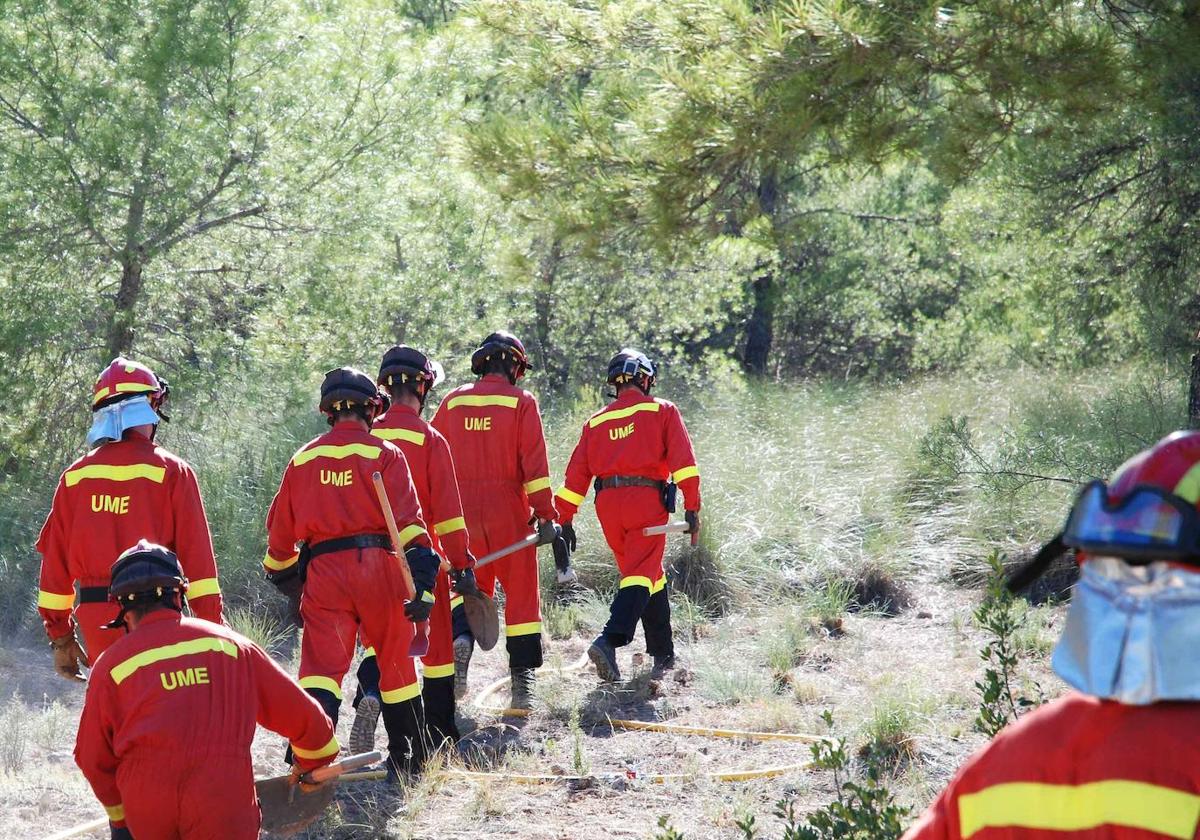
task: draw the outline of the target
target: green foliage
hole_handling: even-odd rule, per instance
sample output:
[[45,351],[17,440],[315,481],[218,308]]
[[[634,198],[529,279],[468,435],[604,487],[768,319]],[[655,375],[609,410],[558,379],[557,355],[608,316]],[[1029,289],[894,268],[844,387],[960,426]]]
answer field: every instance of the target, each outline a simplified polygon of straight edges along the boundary
[[975,721],[976,729],[989,737],[993,737],[1027,710],[1045,701],[1041,691],[1034,683],[1036,697],[1030,699],[1016,685],[1022,652],[1017,645],[1017,639],[1026,626],[1027,614],[1017,604],[1017,598],[1006,589],[1003,556],[997,551],[987,560],[992,572],[983,600],[974,613],[975,622],[990,636],[979,654],[985,665],[983,678],[975,684],[980,694],[979,711]]

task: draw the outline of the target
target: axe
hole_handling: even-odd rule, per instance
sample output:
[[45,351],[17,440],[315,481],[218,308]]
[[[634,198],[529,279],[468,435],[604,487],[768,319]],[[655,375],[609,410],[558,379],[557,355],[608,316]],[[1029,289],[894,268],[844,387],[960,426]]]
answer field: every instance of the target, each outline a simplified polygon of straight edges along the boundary
[[[643,536],[651,536],[664,534],[681,533],[687,533],[691,526],[686,522],[681,522],[677,521],[661,525],[647,527],[642,529]],[[691,542],[693,546],[697,544],[698,540],[698,533],[690,535],[692,536]]]
[[[400,542],[399,531],[380,471],[375,471],[372,476],[374,486],[387,525],[390,538],[401,569],[406,599],[411,600],[415,598],[416,592],[411,573]],[[428,621],[414,624],[414,636],[410,644],[408,653],[410,657],[424,656],[429,650]]]
[[310,792],[304,791],[301,785],[307,783],[331,782],[346,772],[382,761],[382,752],[375,751],[348,757],[300,776],[300,784],[290,775],[281,776],[257,781],[255,786],[262,816],[261,831],[287,836],[296,832],[318,819],[333,800],[335,784],[324,784]]

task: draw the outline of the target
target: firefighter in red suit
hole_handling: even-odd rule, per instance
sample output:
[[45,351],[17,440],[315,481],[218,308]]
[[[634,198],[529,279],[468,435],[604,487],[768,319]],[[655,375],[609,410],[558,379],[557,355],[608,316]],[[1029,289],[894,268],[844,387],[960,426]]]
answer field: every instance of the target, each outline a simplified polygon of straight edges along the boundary
[[[531,366],[523,344],[509,332],[501,331],[489,335],[472,355],[471,368],[480,379],[451,391],[442,401],[431,423],[450,443],[462,496],[464,514],[473,551],[481,555],[515,543],[530,533],[530,525],[535,524],[542,545],[555,540],[555,512],[541,418],[536,398],[516,384]],[[505,593],[505,631],[512,685],[512,707],[529,708],[534,670],[542,664],[540,595],[536,547],[530,547],[476,571],[479,589],[491,598],[498,580]],[[474,645],[461,607],[455,610],[456,689],[461,697],[466,688],[466,671]]]
[[[420,417],[431,388],[441,382],[441,370],[422,353],[405,345],[394,346],[383,355],[377,382],[391,397],[391,406],[372,426],[371,435],[396,445],[405,455],[424,517],[431,526],[434,550],[449,561],[451,571],[439,570],[430,622],[430,649],[422,659],[422,696],[426,723],[432,744],[459,740],[455,717],[451,574],[456,592],[475,586],[465,521],[450,448],[443,436]],[[379,712],[379,671],[374,649],[369,646],[358,670],[359,686],[355,702],[356,714],[351,736],[351,749],[358,753],[373,749],[376,722]]]
[[1032,565],[1015,575],[1010,588],[1020,590],[1067,548],[1080,552],[1080,571],[1062,637],[1051,659],[1055,672],[1076,690],[1020,718],[969,759],[918,822],[904,836],[906,840],[1136,840],[1200,837],[1200,664],[1196,656],[1200,630],[1200,432],[1178,432],[1127,462],[1109,484],[1094,482],[1081,491],[1063,532],[1044,548]]
[[568,465],[563,486],[556,494],[563,534],[571,551],[577,546],[572,520],[594,479],[596,511],[607,542],[614,553],[620,574],[619,588],[612,605],[608,624],[587,651],[601,678],[609,682],[621,679],[614,649],[631,643],[639,619],[644,629],[647,649],[658,675],[675,666],[669,602],[663,562],[666,535],[644,536],[645,527],[665,524],[674,508],[676,488],[682,493],[690,533],[699,533],[700,480],[691,441],[677,406],[649,395],[656,380],[656,366],[643,353],[626,347],[610,360],[607,381],[616,388],[616,399],[586,422]]
[[251,746],[257,723],[289,738],[300,772],[333,762],[339,750],[332,724],[320,707],[257,645],[226,627],[180,614],[189,584],[173,551],[144,541],[122,554],[112,567],[110,588],[118,614],[111,624],[124,634],[96,661],[90,677],[75,747],[75,760],[108,813],[113,840],[187,838],[191,840],[251,840],[258,837],[260,818],[253,777]]
[[[108,600],[109,569],[119,553],[143,537],[174,550],[191,582],[189,604],[197,617],[219,623],[222,618],[222,604],[211,538],[195,474],[187,463],[153,442],[168,390],[167,383],[142,364],[118,357],[100,374],[92,393],[93,424],[86,441],[92,450],[68,467],[58,482],[52,506],[36,544],[42,557],[37,605],[53,649],[56,671],[69,680],[81,679],[79,665],[94,662],[102,651],[121,637],[121,631],[103,628],[117,615],[117,607]],[[77,642],[76,627],[81,631],[86,655]],[[77,581],[80,587],[78,606],[74,587]]]
[[[336,725],[342,698],[341,682],[351,663],[360,628],[376,648],[382,713],[389,741],[389,773],[417,773],[427,753],[420,690],[414,664],[407,652],[414,634],[414,622],[427,621],[432,607],[439,560],[430,543],[405,457],[392,443],[371,436],[370,426],[385,406],[372,378],[350,367],[328,372],[321,386],[320,407],[332,428],[299,449],[287,467],[267,517],[268,548],[264,563],[269,578],[290,598],[298,599],[303,628],[299,684],[315,697]],[[371,477],[376,470],[381,473],[399,530],[400,545],[393,548]],[[417,593],[408,602],[400,566],[407,561]]]

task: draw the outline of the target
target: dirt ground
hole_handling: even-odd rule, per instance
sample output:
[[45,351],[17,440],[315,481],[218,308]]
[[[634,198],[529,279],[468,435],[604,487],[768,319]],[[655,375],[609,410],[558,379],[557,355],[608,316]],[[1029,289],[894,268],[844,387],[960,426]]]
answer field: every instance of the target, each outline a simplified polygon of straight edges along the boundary
[[[772,677],[761,656],[787,606],[758,619],[735,615],[702,627],[696,638],[679,640],[680,670],[660,682],[650,681],[646,664],[633,664],[641,639],[621,652],[621,666],[630,683],[618,693],[599,687],[592,669],[558,672],[581,656],[589,640],[581,636],[551,642],[538,685],[539,707],[528,719],[506,718],[473,703],[484,687],[507,674],[502,648],[476,655],[471,674],[471,694],[460,708],[464,739],[457,752],[412,787],[396,793],[380,782],[344,783],[328,816],[300,836],[311,838],[519,838],[533,840],[654,837],[661,816],[688,838],[741,838],[734,821],[753,813],[766,836],[778,822],[772,815],[776,801],[790,797],[802,812],[830,801],[835,796],[832,775],[796,768],[775,777],[731,782],[710,778],[721,772],[802,765],[811,757],[808,744],[788,741],[753,741],[614,729],[607,717],[743,730],[825,734],[820,712],[831,709],[837,733],[857,749],[883,715],[897,719],[914,756],[889,783],[901,801],[922,809],[983,737],[972,731],[983,637],[970,620],[979,592],[931,582],[914,587],[914,603],[898,617],[850,614],[835,635],[815,626],[798,665],[781,680]],[[103,814],[72,762],[71,752],[83,691],[52,675],[48,649],[20,647],[0,651],[0,690],[7,701],[0,735],[0,808],[6,837],[45,837]],[[258,776],[278,775],[283,770],[281,738],[261,730],[253,747]],[[510,774],[554,774],[565,780],[539,785],[518,784],[499,776],[480,779],[460,775],[462,768]],[[1061,690],[1040,659],[1031,674],[1050,695]],[[643,777],[662,773],[687,775],[691,779],[658,784]],[[347,700],[338,729],[344,744],[353,715]],[[489,702],[502,706],[509,696],[505,686]],[[78,836],[106,838],[107,831]],[[1062,615],[1053,613],[1051,633]]]

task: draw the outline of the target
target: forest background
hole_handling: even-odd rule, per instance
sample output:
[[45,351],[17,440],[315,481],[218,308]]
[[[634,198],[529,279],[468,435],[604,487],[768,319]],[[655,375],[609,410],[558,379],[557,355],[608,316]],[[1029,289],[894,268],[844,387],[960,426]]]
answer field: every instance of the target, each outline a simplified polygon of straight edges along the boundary
[[[878,2],[863,0],[289,0],[0,0],[0,606],[0,630],[33,630],[37,556],[32,547],[58,474],[82,449],[92,380],[118,352],[147,362],[173,386],[164,442],[197,465],[213,527],[227,599],[245,609],[270,599],[260,576],[265,510],[290,452],[322,427],[314,402],[322,372],[346,363],[372,370],[387,345],[410,342],[445,363],[452,385],[467,378],[469,353],[490,330],[509,327],[526,341],[536,367],[528,379],[546,414],[556,476],[581,419],[603,402],[602,366],[617,347],[634,344],[661,362],[660,393],[685,405],[718,506],[708,540],[726,583],[689,593],[714,609],[761,584],[765,567],[781,585],[812,556],[889,557],[936,505],[948,530],[991,545],[1028,546],[1061,516],[1071,482],[1102,474],[1189,417],[1186,394],[1200,313],[1200,2],[1193,0]],[[825,454],[823,484],[792,507],[784,486]],[[852,493],[854,513],[818,523],[822,487]],[[860,483],[838,487],[852,461]]]

